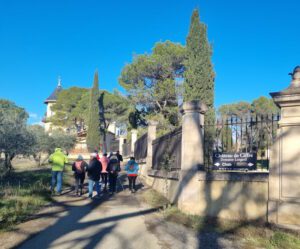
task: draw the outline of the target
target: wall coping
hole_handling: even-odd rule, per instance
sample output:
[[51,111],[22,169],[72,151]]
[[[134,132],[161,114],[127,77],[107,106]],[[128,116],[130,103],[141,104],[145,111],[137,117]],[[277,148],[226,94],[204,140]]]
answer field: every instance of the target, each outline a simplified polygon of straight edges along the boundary
[[269,178],[269,172],[210,172],[198,171],[198,180],[201,181],[235,181],[254,182],[268,182]]
[[172,171],[168,172],[163,170],[156,170],[150,169],[152,170],[148,170],[148,176],[152,177],[161,178],[166,178],[170,180],[179,180],[179,172],[181,171]]
[[146,158],[142,158],[144,159],[139,159],[135,161],[139,164],[146,164]]

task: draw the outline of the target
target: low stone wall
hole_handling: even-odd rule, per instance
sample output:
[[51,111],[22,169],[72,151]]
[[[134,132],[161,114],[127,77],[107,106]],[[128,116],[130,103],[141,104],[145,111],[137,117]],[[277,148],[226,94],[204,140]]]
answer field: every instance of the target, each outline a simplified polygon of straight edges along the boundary
[[154,170],[143,171],[143,166],[141,166],[141,176],[146,184],[150,186],[154,189],[168,198],[172,203],[180,205],[180,209],[186,213],[235,220],[256,220],[267,221],[268,201],[268,173],[224,172],[212,172],[208,173],[200,171],[192,178],[188,184],[189,192],[194,195],[196,190],[197,200],[191,203],[187,197],[187,201],[178,203],[178,199],[182,189],[179,171],[166,173],[167,172]]
[[225,173],[217,172],[208,173],[204,172],[198,172],[199,203],[196,205],[189,206],[190,212],[204,216],[210,216],[228,219],[249,220],[260,220],[267,221],[268,185],[268,173],[224,172]]

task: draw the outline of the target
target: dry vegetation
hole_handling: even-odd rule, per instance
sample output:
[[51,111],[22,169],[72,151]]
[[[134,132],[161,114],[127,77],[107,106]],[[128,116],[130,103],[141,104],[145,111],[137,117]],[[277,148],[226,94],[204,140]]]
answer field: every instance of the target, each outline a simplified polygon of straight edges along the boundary
[[[220,237],[224,236],[234,235],[234,238],[240,241],[244,249],[254,249],[258,248],[275,249],[300,249],[300,233],[298,232],[289,231],[267,225],[260,222],[236,222],[227,220],[215,219],[211,218],[207,219],[196,215],[189,215],[181,212],[178,208],[173,206],[162,210],[161,215],[168,221],[178,223],[202,233],[211,232],[218,233]],[[143,195],[143,199],[150,205],[154,207],[166,206],[167,202],[166,198],[161,195],[157,192],[151,189],[146,191]]]

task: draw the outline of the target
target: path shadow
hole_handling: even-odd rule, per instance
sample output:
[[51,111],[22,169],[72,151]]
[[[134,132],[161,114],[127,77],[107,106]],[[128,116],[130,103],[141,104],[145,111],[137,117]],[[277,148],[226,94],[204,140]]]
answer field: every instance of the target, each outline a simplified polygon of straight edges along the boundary
[[[41,248],[49,248],[53,246],[60,248],[60,247],[67,248],[71,248],[80,243],[84,244],[84,248],[95,248],[98,243],[107,235],[113,233],[118,221],[138,216],[149,214],[158,210],[153,208],[150,209],[117,215],[113,216],[90,220],[85,220],[90,213],[109,200],[116,197],[108,194],[109,193],[104,193],[100,199],[95,199],[89,203],[87,198],[81,197],[73,197],[73,199],[69,196],[67,200],[59,200],[64,197],[59,197],[54,201],[54,205],[63,208],[56,213],[37,214],[33,219],[44,217],[60,217],[54,224],[46,228],[37,234],[33,235],[23,242],[15,247],[14,248],[28,249]],[[92,230],[88,234],[88,235],[78,236],[68,240],[66,235],[72,233],[79,233],[86,229]],[[120,238],[122,241],[123,248],[129,248],[131,247],[125,243],[129,243],[126,238]],[[87,201],[86,205],[80,205],[76,206],[76,202],[84,201],[85,199]],[[97,227],[97,226],[107,223],[107,226]],[[69,189],[66,193],[70,194]],[[114,225],[110,223],[114,221]]]

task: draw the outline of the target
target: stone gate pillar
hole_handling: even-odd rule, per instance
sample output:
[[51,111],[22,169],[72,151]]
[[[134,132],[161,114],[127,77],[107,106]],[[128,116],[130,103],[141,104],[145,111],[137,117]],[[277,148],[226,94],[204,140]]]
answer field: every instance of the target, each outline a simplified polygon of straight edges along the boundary
[[277,137],[272,149],[270,165],[269,184],[268,218],[268,221],[277,225],[300,228],[300,68],[298,65],[292,74],[292,81],[290,86],[286,89],[280,92],[270,93],[275,103],[279,106],[281,114],[281,118],[277,132]]
[[156,121],[149,121],[148,124],[148,129],[147,146],[147,168],[149,171],[152,167],[152,163],[153,151],[152,143],[156,138],[156,133],[158,122]]
[[207,110],[207,106],[199,101],[192,101],[183,103],[182,110],[183,115],[182,124],[182,145],[181,164],[180,183],[178,191],[179,191],[178,206],[184,212],[196,214],[200,210],[198,210],[200,199],[200,186],[197,171],[198,173],[199,168],[202,168],[204,164],[204,132],[203,128],[204,120],[204,115]]
[[131,151],[132,153],[130,154],[134,155],[135,145],[135,143],[137,140],[138,131],[136,129],[132,129],[134,130],[131,130]]
[[119,151],[122,156],[123,154],[123,144],[125,143],[126,137],[122,135],[119,137]]

